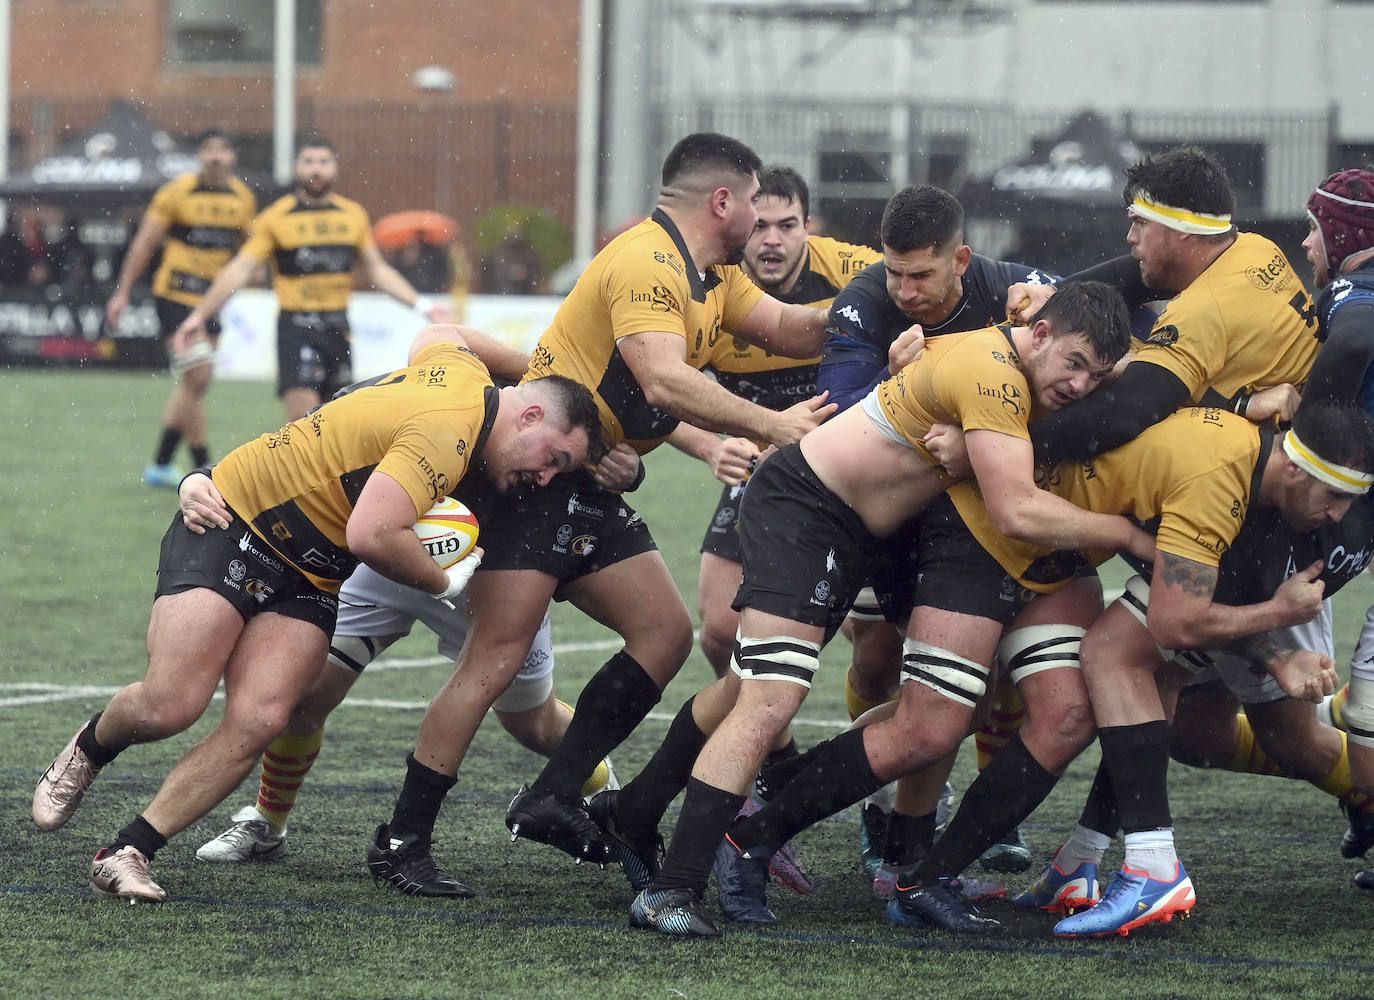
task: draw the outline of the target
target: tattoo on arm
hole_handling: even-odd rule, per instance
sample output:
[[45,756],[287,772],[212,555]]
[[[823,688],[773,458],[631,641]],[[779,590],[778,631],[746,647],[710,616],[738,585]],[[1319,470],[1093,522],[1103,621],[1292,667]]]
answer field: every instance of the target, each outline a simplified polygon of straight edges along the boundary
[[1214,593],[1218,575],[1216,568],[1166,552],[1160,552],[1162,567],[1162,582],[1168,586],[1178,586],[1189,596],[1211,599]]
[[1254,666],[1264,668],[1280,654],[1281,649],[1267,632],[1241,638],[1229,644],[1227,648],[1232,652],[1246,659]]

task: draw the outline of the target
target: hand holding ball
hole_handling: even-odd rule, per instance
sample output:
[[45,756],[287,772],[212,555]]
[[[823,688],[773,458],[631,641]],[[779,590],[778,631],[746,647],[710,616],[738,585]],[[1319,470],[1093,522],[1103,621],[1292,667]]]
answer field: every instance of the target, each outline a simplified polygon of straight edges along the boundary
[[478,525],[475,515],[461,502],[450,497],[442,500],[418,519],[413,527],[414,532],[436,563],[448,576],[448,585],[443,592],[435,595],[439,600],[448,600],[458,595],[465,587],[480,564],[481,555],[473,551],[478,535]]

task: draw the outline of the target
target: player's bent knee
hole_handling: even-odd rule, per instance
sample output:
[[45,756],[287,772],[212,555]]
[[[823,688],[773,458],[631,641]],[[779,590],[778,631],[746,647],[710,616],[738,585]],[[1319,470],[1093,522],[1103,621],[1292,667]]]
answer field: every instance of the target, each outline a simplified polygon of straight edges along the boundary
[[912,681],[922,684],[949,699],[972,709],[986,692],[989,668],[951,652],[923,641],[907,638],[903,647],[902,683]]

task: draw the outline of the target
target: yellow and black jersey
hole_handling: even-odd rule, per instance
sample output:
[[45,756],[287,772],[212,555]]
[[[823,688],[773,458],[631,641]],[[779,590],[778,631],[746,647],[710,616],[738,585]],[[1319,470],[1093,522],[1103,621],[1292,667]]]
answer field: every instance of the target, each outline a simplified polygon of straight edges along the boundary
[[488,435],[496,413],[498,393],[484,365],[468,350],[451,343],[430,345],[417,355],[415,365],[365,382],[298,420],[236,448],[214,467],[213,479],[227,503],[281,555],[323,589],[334,593],[358,562],[346,548],[346,526],[358,496],[373,471],[386,473],[408,491],[418,516],[457,488]]
[[[721,337],[706,366],[715,374],[720,384],[736,395],[769,409],[780,410],[815,395],[820,358],[796,359],[779,356],[736,337]],[[827,309],[836,294],[869,265],[882,258],[881,254],[871,248],[814,235],[807,238],[807,258],[792,290],[786,294],[774,296],[783,302]]]
[[1303,386],[1319,348],[1316,313],[1306,289],[1281,250],[1273,242],[1257,234],[1242,233],[1190,286],[1171,300],[1154,325],[1148,339],[1137,351],[1136,359],[1165,367],[1188,386],[1191,400],[1198,404],[1209,387],[1227,399],[1240,391],[1256,391],[1286,382]]
[[357,203],[332,194],[324,206],[305,205],[295,194],[285,196],[263,210],[254,223],[245,250],[259,260],[271,262],[274,286],[281,310],[326,312],[346,309],[352,286],[351,271],[360,251],[373,246],[368,213]]
[[[1145,430],[1134,440],[1088,461],[1037,470],[1038,485],[1084,509],[1102,513],[1130,515],[1142,522],[1159,521],[1155,544],[1160,551],[1216,567],[1239,533],[1273,439],[1271,432],[1221,408],[1186,407]],[[952,485],[948,492],[969,529],[1006,570],[1028,588],[1049,592],[1066,582],[1073,567],[1083,562],[1079,553],[1057,552],[1005,537],[995,529],[975,483],[966,480]],[[1090,560],[1101,563],[1113,553],[1090,553]]]
[[197,173],[187,173],[167,182],[154,195],[147,213],[168,228],[161,264],[153,279],[153,295],[189,306],[196,306],[215,276],[241,246],[256,211],[256,199],[248,187],[236,177],[229,177],[223,186],[210,186],[203,183]]
[[1028,423],[1032,407],[1032,396],[1007,326],[937,337],[928,342],[922,356],[876,387],[861,404],[872,417],[877,414],[932,466],[939,465],[922,441],[934,423],[956,424],[966,431],[989,430],[1029,440]]
[[735,265],[713,265],[701,273],[689,254],[680,232],[667,214],[657,209],[652,216],[618,236],[592,260],[556,313],[552,324],[536,344],[525,380],[557,373],[574,379],[593,391],[601,416],[603,436],[608,447],[626,440],[642,454],[656,446],[677,426],[676,417],[650,406],[616,346],[622,338],[640,333],[665,332],[684,338],[687,364],[701,370],[723,337],[721,331],[743,321],[765,294]]

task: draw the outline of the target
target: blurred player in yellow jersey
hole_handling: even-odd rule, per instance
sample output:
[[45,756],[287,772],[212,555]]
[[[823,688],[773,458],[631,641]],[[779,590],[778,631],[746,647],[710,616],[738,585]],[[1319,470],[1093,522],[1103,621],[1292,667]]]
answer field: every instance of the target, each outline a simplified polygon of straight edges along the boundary
[[227,134],[211,128],[202,134],[196,146],[200,169],[174,179],[158,189],[123,260],[116,288],[106,306],[106,321],[114,328],[129,305],[132,286],[145,271],[160,246],[164,255],[152,283],[161,334],[168,349],[170,367],[177,380],[164,410],[162,434],[153,460],[143,474],[149,486],[175,489],[181,479],[171,463],[177,446],[184,438],[194,467],[208,464],[205,397],[213,374],[213,347],[220,327],[212,311],[206,318],[207,341],[199,352],[174,352],[169,339],[242,243],[256,211],[256,198],[233,172],[237,159]]
[[372,239],[369,215],[360,205],[333,192],[339,169],[336,152],[326,139],[311,136],[301,141],[295,162],[295,190],[267,207],[254,222],[248,242],[224,268],[176,332],[180,349],[188,349],[205,333],[207,320],[234,292],[248,282],[260,264],[269,263],[280,308],[277,335],[277,390],[283,401],[287,421],[298,419],[352,381],[347,305],[353,286],[352,273],[356,264],[372,285],[435,322],[449,319],[447,307],[418,294],[408,281],[386,262]]
[[[445,571],[436,565],[411,529],[418,517],[444,495],[455,495],[473,507],[518,487],[545,486],[557,474],[580,466],[599,445],[599,416],[590,392],[570,379],[550,377],[499,390],[453,326],[423,329],[412,347],[410,366],[375,379],[301,419],[234,449],[212,470],[192,472],[180,486],[180,509],[163,540],[147,644],[149,665],[144,679],[119,690],[101,713],[80,728],[34,789],[33,818],[41,830],[64,826],[101,768],[131,745],[175,736],[199,720],[223,680],[227,696],[222,720],[170,773],[152,802],[95,855],[90,880],[96,892],[136,901],[160,902],[167,897],[149,869],[155,851],[230,794],[285,725],[293,707],[320,671],[334,627],[341,584],[361,562],[394,581],[446,600],[462,591],[482,557],[479,549]],[[391,854],[428,853],[428,846],[399,838],[389,845]]]

